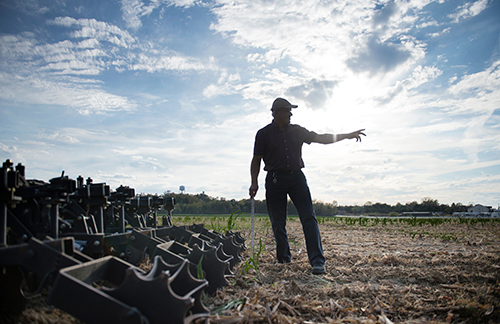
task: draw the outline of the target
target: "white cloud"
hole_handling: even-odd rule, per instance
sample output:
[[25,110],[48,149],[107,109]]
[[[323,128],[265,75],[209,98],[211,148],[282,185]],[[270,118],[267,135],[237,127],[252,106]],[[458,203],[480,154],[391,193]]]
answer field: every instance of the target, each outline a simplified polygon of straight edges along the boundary
[[416,27],[420,29],[425,28],[432,26],[439,26],[439,23],[435,20],[429,20],[431,21],[426,21],[422,23],[417,25]]
[[162,56],[158,57],[148,56],[145,54],[140,54],[138,58],[136,63],[132,63],[130,69],[133,70],[143,70],[151,73],[159,71],[190,71],[188,70],[200,71],[210,69],[213,67],[206,66],[202,63],[196,59],[192,58],[177,56]]
[[121,0],[121,7],[123,14],[122,16],[128,27],[134,29],[139,29],[142,25],[142,17],[150,15],[153,11],[157,9],[163,5],[170,6],[170,5],[182,7],[189,7],[195,4],[197,0],[151,0],[147,1],[135,0]]
[[128,27],[131,28],[136,29],[142,26],[141,17],[145,15],[148,15],[161,4],[159,1],[152,1],[147,5],[143,2],[139,0],[122,0],[121,3],[123,15],[123,18],[126,22]]
[[57,74],[96,75],[103,71],[104,68],[102,60],[109,56],[104,50],[98,48],[98,43],[95,39],[91,39],[76,43],[66,40],[51,44],[44,44],[37,41],[33,35],[29,34],[22,35],[8,35],[0,37],[0,48],[2,48],[1,54],[4,61],[4,66],[6,70],[10,70],[17,75],[31,75],[36,74],[40,76],[45,70]]
[[1,150],[9,154],[10,154],[16,151],[18,149],[14,146],[12,146],[6,145],[0,142],[0,150]]
[[493,92],[497,93],[500,88],[500,61],[496,61],[489,67],[485,70],[480,72],[464,76],[460,81],[453,85],[449,89],[450,93],[457,95],[483,94],[486,92]]
[[486,9],[488,4],[488,0],[477,0],[479,1],[469,2],[466,3],[462,6],[458,7],[455,13],[449,15],[449,17],[453,19],[455,23],[457,23],[462,20],[465,19],[476,16]]
[[426,83],[435,79],[440,75],[442,74],[442,71],[437,68],[433,66],[426,66],[424,67],[420,66],[416,66],[412,74],[411,88],[414,88]]
[[46,6],[44,6],[37,1],[16,1],[14,0],[9,3],[1,4],[4,6],[12,6],[14,7],[21,12],[31,16],[37,16],[42,15],[50,11],[50,9]]
[[[421,85],[433,80],[443,73],[442,71],[435,67],[417,65],[414,69],[412,73],[408,78],[398,81],[393,85],[382,88],[383,87],[377,89],[377,93],[373,93],[373,98],[380,106],[386,106],[386,109],[390,109],[397,106],[399,102],[394,105],[388,105],[392,101],[399,97],[404,101],[408,95],[408,91],[416,88]],[[406,104],[404,108],[398,108],[408,111],[417,107]]]
[[[425,44],[406,33],[409,27],[418,22],[419,11],[431,1],[415,1],[408,3],[394,2],[385,6],[383,10],[377,13],[372,2],[367,1],[351,2],[325,2],[318,4],[285,1],[269,3],[264,1],[241,2],[220,1],[212,10],[218,18],[210,27],[228,38],[236,45],[257,49],[247,55],[246,59],[253,68],[262,72],[250,80],[242,79],[242,90],[245,98],[253,98],[262,101],[285,93],[302,101],[309,107],[325,108],[326,98],[339,99],[344,95],[339,91],[348,84],[359,89],[359,78],[353,75],[353,71],[363,76],[367,73],[376,80],[371,85],[370,93],[388,87],[393,81],[413,68],[418,61],[425,57]],[[311,86],[315,82],[323,83],[323,87],[315,92]],[[367,96],[365,91],[357,91],[353,100]],[[249,13],[243,17],[239,14],[244,11]],[[330,86],[330,82],[335,82],[337,87]],[[354,94],[354,89],[348,89],[347,92]],[[228,91],[219,91],[221,95]],[[217,92],[209,91],[215,96]]]
[[209,84],[203,91],[203,93],[204,97],[208,98],[212,98],[221,95],[223,95],[231,93],[231,88],[230,90],[228,86],[220,86],[213,84]]
[[86,86],[74,84],[68,84],[62,80],[58,82],[51,81],[35,77],[29,77],[15,76],[8,74],[0,73],[0,88],[2,88],[0,95],[1,99],[27,104],[57,105],[76,108],[81,114],[100,113],[122,110],[131,110],[136,108],[137,104],[127,98],[107,93],[102,90]]
[[62,134],[58,132],[54,132],[51,134],[47,134],[43,132],[42,132],[38,134],[38,138],[43,139],[57,141],[63,142],[71,144],[79,143],[78,139],[66,134]]
[[135,40],[128,32],[122,30],[116,26],[94,19],[77,19],[70,17],[58,17],[54,19],[47,21],[47,24],[62,26],[69,28],[74,26],[82,28],[72,32],[71,36],[75,38],[94,38],[100,41],[105,41],[121,47],[128,48],[134,46]]
[[[428,134],[434,134],[446,132],[453,131],[461,129],[464,129],[468,126],[463,123],[458,121],[451,121],[449,122],[445,121],[441,122],[435,124],[423,126],[424,127],[415,127],[412,131],[413,134],[419,137]],[[439,147],[434,147],[435,150]],[[443,149],[443,146],[438,148]]]
[[176,72],[217,70],[214,58],[206,58],[206,64],[197,59],[173,53],[164,54],[152,44],[140,44],[127,32],[111,24],[93,19],[77,19],[70,17],[58,17],[46,23],[73,30],[70,34],[72,38],[53,43],[43,43],[37,39],[33,33],[0,36],[0,52],[2,60],[3,77],[0,82],[3,90],[0,94],[0,98],[25,103],[36,103],[46,105],[62,105],[74,108],[83,114],[135,109],[137,105],[134,101],[123,96],[112,94],[100,88],[105,84],[97,79],[112,67],[121,72],[129,71],[166,72]]

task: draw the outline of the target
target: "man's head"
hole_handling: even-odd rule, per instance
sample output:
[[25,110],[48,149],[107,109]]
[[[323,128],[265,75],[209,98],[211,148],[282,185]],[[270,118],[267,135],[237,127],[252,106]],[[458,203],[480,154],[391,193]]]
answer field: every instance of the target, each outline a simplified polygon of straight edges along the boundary
[[271,110],[271,111],[275,112],[274,111],[281,108],[286,108],[288,109],[295,108],[299,107],[297,105],[293,105],[288,101],[285,99],[281,98],[277,98],[273,103]]
[[290,123],[290,118],[292,115],[291,110],[292,108],[296,108],[299,106],[290,104],[291,103],[282,98],[277,98],[273,103],[273,105],[271,109],[273,117],[274,117],[274,122],[278,124],[279,127],[284,126]]

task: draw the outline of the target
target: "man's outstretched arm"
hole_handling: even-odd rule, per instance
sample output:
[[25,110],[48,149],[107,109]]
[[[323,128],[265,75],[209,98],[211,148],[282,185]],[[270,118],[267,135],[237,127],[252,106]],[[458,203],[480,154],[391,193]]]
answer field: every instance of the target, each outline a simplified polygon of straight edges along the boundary
[[356,139],[356,141],[360,141],[361,143],[361,135],[365,136],[367,135],[363,133],[365,129],[361,129],[359,130],[354,132],[343,134],[319,134],[314,138],[312,142],[320,143],[325,144],[329,144],[333,143],[338,142],[345,139]]

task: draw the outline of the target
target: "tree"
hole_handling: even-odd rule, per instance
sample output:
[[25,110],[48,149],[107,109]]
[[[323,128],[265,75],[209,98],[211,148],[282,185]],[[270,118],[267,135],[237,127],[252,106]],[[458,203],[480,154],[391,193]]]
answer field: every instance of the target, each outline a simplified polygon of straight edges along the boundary
[[422,203],[419,205],[417,205],[417,209],[419,209],[415,211],[428,212],[439,212],[441,209],[437,199],[433,199],[429,197],[425,197],[423,198],[422,199]]
[[[398,202],[395,206],[391,206],[385,203],[367,201],[361,206],[357,205],[349,206],[339,206],[336,200],[329,203],[313,200],[313,205],[317,216],[334,216],[339,213],[339,209],[349,215],[360,215],[364,214],[381,215],[388,215],[392,213],[415,212],[441,212],[452,215],[455,212],[460,212],[467,211],[467,206],[460,203],[453,203],[449,206],[445,204],[439,204],[438,200],[427,197],[423,197],[420,204],[416,201],[408,202],[404,205]],[[234,212],[239,213],[250,213],[250,199],[244,199],[240,200],[221,198],[214,198],[209,196],[204,193],[198,194],[174,193],[170,191],[166,191],[163,197],[174,197],[176,202],[174,213],[179,214],[230,214]],[[267,214],[266,200],[255,200],[255,213],[260,214]],[[293,204],[289,199],[288,204],[288,211],[289,215],[298,215],[297,210]]]

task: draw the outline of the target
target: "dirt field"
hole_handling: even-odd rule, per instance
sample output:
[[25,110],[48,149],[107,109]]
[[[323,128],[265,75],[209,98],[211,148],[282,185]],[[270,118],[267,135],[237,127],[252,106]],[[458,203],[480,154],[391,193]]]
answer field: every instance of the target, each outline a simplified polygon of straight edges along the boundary
[[[347,225],[324,222],[320,225],[324,250],[327,258],[326,274],[322,276],[311,275],[299,220],[287,222],[293,257],[292,264],[279,264],[275,262],[272,234],[269,230],[258,226],[257,233],[261,233],[266,246],[260,257],[258,265],[261,281],[257,281],[257,273],[251,269],[246,275],[238,276],[234,284],[224,289],[209,303],[220,309],[231,308],[220,313],[247,323],[389,323],[394,322],[419,323],[428,322],[467,323],[500,323],[500,223],[471,225],[461,224],[432,226],[428,225],[418,226],[381,224],[374,226]],[[220,323],[229,323],[233,321],[223,321],[221,316]],[[250,237],[249,231],[245,231],[246,237]]]
[[[407,323],[500,323],[500,223],[421,225],[395,224],[349,224],[320,220],[323,246],[327,259],[326,274],[321,276],[311,275],[304,244],[300,223],[296,218],[288,222],[288,229],[293,258],[291,264],[276,264],[274,256],[274,243],[267,219],[257,219],[256,224],[256,253],[260,237],[264,246],[257,262],[244,275],[245,262],[240,263],[235,269],[235,278],[214,297],[206,297],[203,302],[211,311],[211,315],[197,320],[196,323]],[[70,316],[39,303],[31,305],[15,322],[20,323],[80,323]],[[247,239],[246,244],[250,249],[249,218],[236,226]],[[242,259],[247,260],[250,255],[247,248]]]

